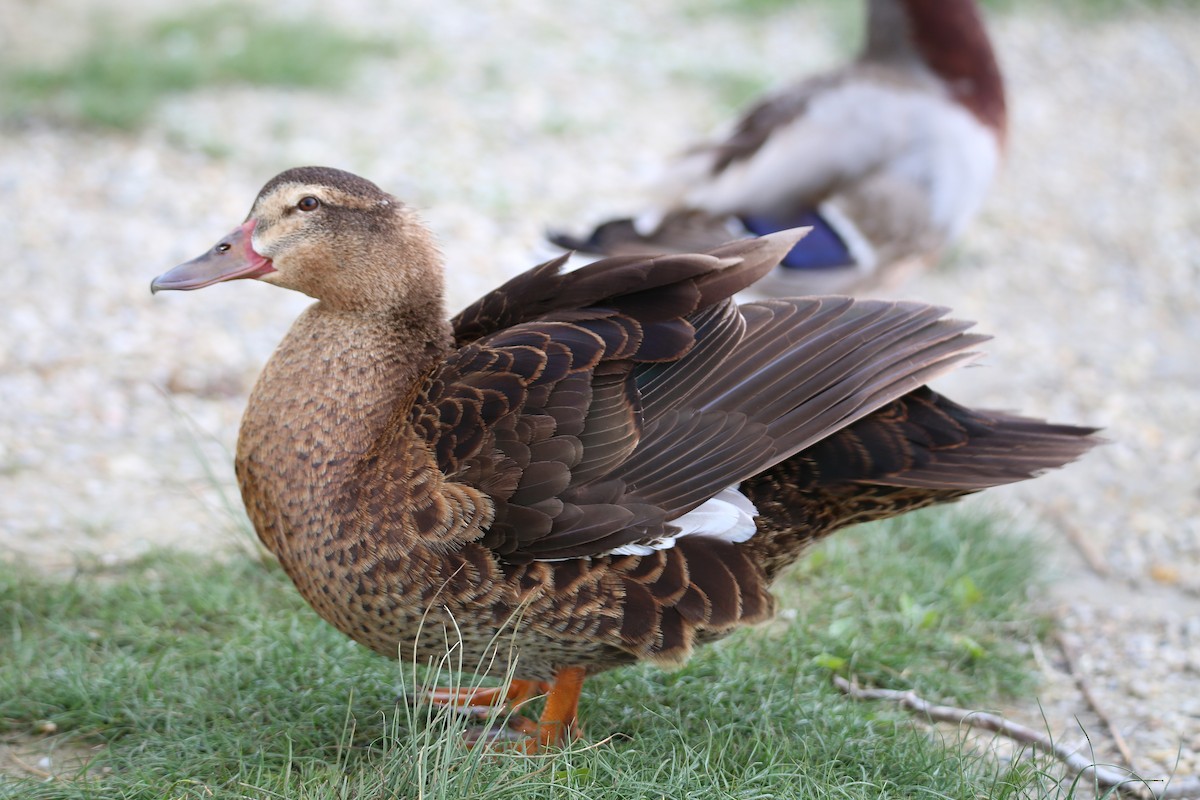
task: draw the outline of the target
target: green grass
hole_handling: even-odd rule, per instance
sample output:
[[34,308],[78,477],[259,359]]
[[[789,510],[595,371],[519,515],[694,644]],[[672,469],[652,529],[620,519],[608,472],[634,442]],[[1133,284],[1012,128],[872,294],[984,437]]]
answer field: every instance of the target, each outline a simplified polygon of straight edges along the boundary
[[51,782],[0,776],[0,798],[286,797],[291,798],[549,798],[988,797],[1065,795],[1038,761],[1002,765],[939,741],[890,706],[848,701],[830,687],[830,670],[848,671],[871,683],[916,688],[931,698],[987,705],[1031,687],[1025,646],[1047,623],[1028,608],[1037,548],[988,521],[939,512],[846,532],[812,554],[780,588],[791,617],[743,632],[701,651],[685,669],[670,673],[640,665],[589,679],[580,712],[591,742],[624,733],[605,744],[578,743],[552,758],[486,753],[461,746],[461,721],[396,703],[397,692],[422,676],[351,643],[308,611],[279,570],[247,560],[218,565],[193,556],[162,552],[118,571],[83,566],[71,580],[52,580],[12,565],[0,567],[0,738],[29,737],[47,720],[57,726],[56,740],[103,746],[84,778]]
[[391,52],[392,47],[382,41],[349,34],[319,19],[292,20],[272,19],[230,5],[200,8],[161,21],[138,33],[118,32],[118,21],[104,20],[92,44],[65,64],[53,68],[5,64],[0,72],[0,87],[6,97],[6,114],[16,116],[42,113],[103,127],[126,130],[141,126],[165,95],[216,85],[240,84],[325,89],[342,86],[365,57]]

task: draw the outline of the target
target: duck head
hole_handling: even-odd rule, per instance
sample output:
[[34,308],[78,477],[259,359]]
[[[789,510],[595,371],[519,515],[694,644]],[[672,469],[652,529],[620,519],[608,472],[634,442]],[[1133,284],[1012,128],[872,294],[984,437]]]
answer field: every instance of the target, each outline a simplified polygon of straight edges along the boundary
[[431,290],[441,299],[441,261],[428,230],[410,208],[362,177],[327,167],[299,167],[280,173],[261,189],[244,223],[219,240],[208,252],[153,279],[151,291],[196,289],[220,282],[249,278],[308,294],[333,309],[353,311],[386,310],[414,301],[429,302]]
[[952,97],[995,133],[1002,146],[1006,137],[1007,111],[1003,78],[977,0],[869,0],[866,45],[860,57],[863,61],[886,64],[893,67],[926,69],[943,83]]

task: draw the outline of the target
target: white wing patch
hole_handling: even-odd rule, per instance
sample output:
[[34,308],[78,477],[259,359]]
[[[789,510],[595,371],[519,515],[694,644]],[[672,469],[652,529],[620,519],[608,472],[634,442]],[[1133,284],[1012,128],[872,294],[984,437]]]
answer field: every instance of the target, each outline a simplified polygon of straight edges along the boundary
[[680,537],[701,535],[734,543],[747,541],[757,530],[754,519],[758,512],[753,504],[734,486],[723,490],[693,510],[672,521],[673,525],[680,529],[678,533],[646,543],[627,544],[609,551],[611,555],[648,555],[657,550],[670,549]]
[[860,275],[868,275],[874,272],[877,267],[877,257],[876,250],[859,229],[853,220],[832,203],[822,203],[817,208],[818,212],[843,241],[854,260]]

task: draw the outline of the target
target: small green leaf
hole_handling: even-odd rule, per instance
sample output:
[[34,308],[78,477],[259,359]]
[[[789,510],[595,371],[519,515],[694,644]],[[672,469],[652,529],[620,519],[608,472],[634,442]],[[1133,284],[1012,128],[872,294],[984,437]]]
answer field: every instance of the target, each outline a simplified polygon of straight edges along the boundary
[[826,652],[822,652],[813,658],[813,663],[818,666],[829,670],[835,672],[843,670],[847,664],[847,659]]
[[579,768],[562,769],[554,771],[554,779],[560,781],[572,778],[577,779],[586,779],[591,775],[592,769],[585,767],[577,767]]
[[810,570],[816,571],[822,568],[829,560],[828,554],[824,549],[819,549],[814,551],[807,557],[807,565]]
[[971,577],[965,575],[958,578],[952,585],[952,592],[954,597],[962,608],[969,608],[977,604],[984,599],[983,593],[977,586]]
[[953,640],[956,646],[967,654],[972,660],[979,660],[984,658],[988,654],[983,646],[974,639],[968,636],[959,634],[954,636]]

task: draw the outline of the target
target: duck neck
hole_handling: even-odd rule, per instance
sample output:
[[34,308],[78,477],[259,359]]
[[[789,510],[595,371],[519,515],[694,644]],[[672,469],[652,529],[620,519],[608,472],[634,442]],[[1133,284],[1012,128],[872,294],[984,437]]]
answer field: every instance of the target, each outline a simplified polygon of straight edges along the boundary
[[954,99],[994,132],[1002,144],[1005,137],[1007,114],[1002,76],[976,0],[870,0],[867,27],[867,40],[862,61],[927,70],[944,84]]
[[434,302],[390,313],[367,314],[333,310],[317,302],[297,320],[264,369],[249,400],[238,442],[237,470],[247,510],[265,545],[285,562],[323,537],[355,474],[394,419],[402,419],[426,375],[448,352],[452,338],[440,303]]

